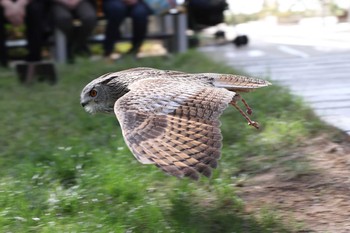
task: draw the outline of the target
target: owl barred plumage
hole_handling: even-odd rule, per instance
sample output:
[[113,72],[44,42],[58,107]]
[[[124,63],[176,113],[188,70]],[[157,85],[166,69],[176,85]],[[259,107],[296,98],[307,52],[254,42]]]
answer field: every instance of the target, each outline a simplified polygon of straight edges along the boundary
[[258,124],[250,119],[248,115],[243,112],[237,104],[240,99],[246,107],[249,115],[253,112],[245,101],[237,92],[248,92],[258,88],[270,85],[268,81],[235,75],[208,73],[190,74],[177,71],[167,71],[150,68],[135,68],[103,75],[89,83],[83,90],[81,94],[81,104],[89,113],[102,112],[114,113],[120,123],[124,139],[137,160],[144,164],[154,164],[167,173],[179,177],[188,177],[195,180],[199,179],[199,174],[210,177],[212,168],[217,168],[217,160],[221,157],[222,138],[219,117],[229,104],[235,107],[247,120],[250,125],[258,128]]

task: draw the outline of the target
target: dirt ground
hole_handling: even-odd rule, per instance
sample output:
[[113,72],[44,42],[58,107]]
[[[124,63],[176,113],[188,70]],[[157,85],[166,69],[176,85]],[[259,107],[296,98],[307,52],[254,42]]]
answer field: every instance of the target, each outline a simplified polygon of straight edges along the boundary
[[342,142],[338,143],[333,142],[325,136],[309,140],[287,159],[294,162],[294,169],[286,169],[286,166],[278,165],[273,168],[255,175],[244,182],[239,191],[240,197],[246,201],[246,211],[250,213],[256,213],[263,208],[273,209],[284,220],[286,225],[293,225],[297,232],[316,232],[345,233],[350,232],[350,139],[346,137]]

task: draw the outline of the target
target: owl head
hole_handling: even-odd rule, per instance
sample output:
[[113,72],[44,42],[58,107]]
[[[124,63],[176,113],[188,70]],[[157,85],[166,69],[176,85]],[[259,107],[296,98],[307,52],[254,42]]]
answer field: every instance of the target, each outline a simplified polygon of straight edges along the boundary
[[114,105],[117,100],[126,93],[128,92],[126,85],[118,81],[119,78],[109,74],[107,78],[102,76],[92,81],[84,87],[81,93],[80,98],[80,102],[81,104],[87,112],[92,113],[102,112],[107,113],[113,113]]

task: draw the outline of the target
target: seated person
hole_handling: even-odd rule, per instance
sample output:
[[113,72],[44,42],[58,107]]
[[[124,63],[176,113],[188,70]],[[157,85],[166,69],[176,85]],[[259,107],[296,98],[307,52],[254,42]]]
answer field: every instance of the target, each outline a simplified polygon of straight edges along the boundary
[[[89,55],[89,52],[86,41],[91,34],[95,26],[97,21],[96,4],[94,0],[52,0],[53,23],[66,35],[68,43],[67,54],[68,54],[68,58],[72,63],[74,54],[77,53]],[[81,24],[77,29],[74,25],[75,18],[79,20]]]
[[103,0],[102,6],[105,17],[107,20],[107,25],[105,31],[105,40],[103,44],[104,54],[105,57],[109,58],[113,51],[115,42],[119,39],[121,35],[120,31],[120,27],[124,19],[128,16],[132,18],[133,29],[132,30],[133,35],[132,42],[132,48],[127,52],[135,55],[137,54],[145,38],[147,33],[148,23],[148,17],[152,12],[148,6],[141,0]]
[[45,0],[19,0],[15,1],[9,0],[0,0],[0,61],[2,66],[8,66],[8,57],[6,45],[6,29],[5,24],[9,23],[16,27],[25,24],[26,28],[26,34],[28,54],[26,60],[30,62],[34,62],[42,60],[41,54],[41,50],[43,45],[44,36],[44,26],[42,22],[44,17],[45,9]]
[[[36,74],[38,70],[45,72],[48,77],[52,81],[56,79],[53,64],[45,63],[47,64],[41,64],[42,56],[42,49],[44,42],[44,26],[43,19],[45,18],[46,6],[46,0],[0,0],[0,65],[5,67],[8,66],[8,53],[6,45],[6,24],[10,24],[15,27],[25,24],[27,45],[27,51],[26,62],[20,64],[16,67],[19,77],[22,82],[31,82]],[[40,70],[36,68],[40,66]]]

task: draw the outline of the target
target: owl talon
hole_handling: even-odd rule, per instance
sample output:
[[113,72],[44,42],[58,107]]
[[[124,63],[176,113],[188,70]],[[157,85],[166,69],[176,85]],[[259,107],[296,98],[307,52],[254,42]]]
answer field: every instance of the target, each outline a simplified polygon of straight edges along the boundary
[[[251,120],[247,114],[243,111],[242,110],[236,103],[237,99],[234,98],[230,103],[231,105],[235,107],[248,122],[248,125],[250,125],[256,128],[257,129],[259,129],[259,124],[256,122]],[[245,102],[245,106],[248,106],[247,113],[250,115],[252,112],[251,108],[247,105],[245,101],[244,102],[242,101],[244,104]]]
[[248,115],[252,115],[252,109],[251,108],[247,108],[246,112],[247,112]]
[[235,103],[237,103],[238,99],[239,101],[240,99],[246,108],[246,112],[248,115],[252,115],[253,111],[252,110],[248,104],[245,100],[241,95],[236,93],[236,94],[233,99],[232,101]]
[[240,98],[242,102],[246,108],[247,110],[246,111],[248,115],[252,115],[253,111],[252,110],[246,101],[240,96]]
[[254,121],[250,121],[252,122],[248,122],[248,125],[252,126],[257,129],[261,128],[260,127],[259,123]]

